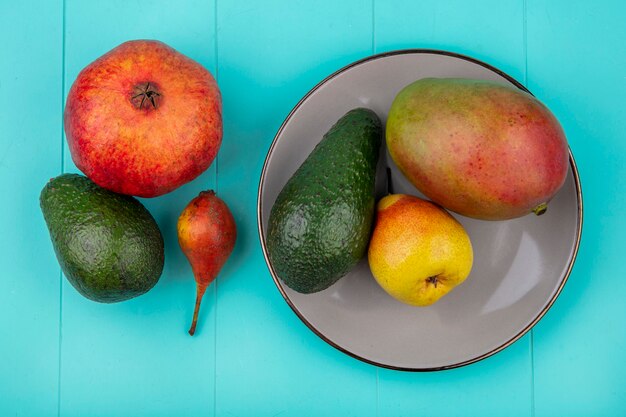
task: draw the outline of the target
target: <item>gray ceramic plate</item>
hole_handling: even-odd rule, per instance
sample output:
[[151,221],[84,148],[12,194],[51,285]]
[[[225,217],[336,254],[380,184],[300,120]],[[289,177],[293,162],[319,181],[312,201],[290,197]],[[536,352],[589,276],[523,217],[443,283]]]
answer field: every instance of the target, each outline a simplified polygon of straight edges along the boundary
[[[475,253],[474,266],[468,279],[433,306],[422,308],[407,306],[390,297],[374,282],[365,259],[351,272],[327,290],[311,295],[302,295],[286,287],[274,272],[267,256],[265,245],[265,232],[271,207],[283,186],[331,126],[346,112],[356,107],[367,107],[377,112],[383,121],[397,92],[412,81],[425,77],[460,77],[491,80],[525,89],[519,83],[499,70],[473,59],[448,52],[426,50],[403,50],[373,56],[349,65],[328,77],[309,92],[290,113],[278,132],[267,155],[260,182],[258,200],[259,233],[266,261],[278,289],[293,310],[307,326],[328,343],[346,353],[368,363],[399,370],[422,371],[448,369],[476,362],[505,348],[525,334],[548,310],[562,289],[572,268],[579,244],[582,222],[582,200],[577,170],[572,156],[566,183],[549,205],[547,213],[541,216],[530,215],[512,221],[492,222],[475,220],[456,215],[471,237]],[[399,172],[385,151],[379,165],[379,195],[385,192],[385,170],[389,166],[395,193],[420,194]]]

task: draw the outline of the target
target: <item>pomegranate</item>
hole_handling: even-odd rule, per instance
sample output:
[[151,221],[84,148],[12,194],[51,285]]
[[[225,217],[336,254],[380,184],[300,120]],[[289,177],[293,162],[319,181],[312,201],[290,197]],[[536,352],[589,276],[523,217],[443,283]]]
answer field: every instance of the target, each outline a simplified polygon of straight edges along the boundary
[[64,116],[65,130],[72,158],[77,167],[98,185],[119,193],[145,197],[155,197],[169,192],[197,177],[211,165],[221,145],[222,135],[221,95],[213,76],[201,65],[161,42],[150,40],[136,40],[123,43],[84,68],[80,73],[69,91]]

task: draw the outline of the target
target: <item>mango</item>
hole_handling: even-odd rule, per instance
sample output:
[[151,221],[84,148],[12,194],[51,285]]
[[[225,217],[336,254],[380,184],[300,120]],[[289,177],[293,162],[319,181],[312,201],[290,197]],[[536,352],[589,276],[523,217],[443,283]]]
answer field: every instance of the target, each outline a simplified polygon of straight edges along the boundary
[[446,78],[427,78],[416,81],[402,89],[394,99],[388,118],[386,130],[387,147],[394,162],[411,183],[428,198],[450,210],[469,217],[486,220],[502,220],[520,217],[532,212],[543,215],[549,201],[563,185],[568,171],[569,149],[565,135],[558,121],[548,108],[531,95],[519,89],[490,81]]

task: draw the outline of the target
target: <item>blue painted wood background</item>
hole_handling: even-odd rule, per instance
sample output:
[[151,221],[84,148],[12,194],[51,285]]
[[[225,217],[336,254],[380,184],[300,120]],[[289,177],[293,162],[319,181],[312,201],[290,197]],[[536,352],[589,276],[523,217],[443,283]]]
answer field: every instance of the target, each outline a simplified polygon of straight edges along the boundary
[[[624,109],[626,93],[626,9],[624,1],[460,0],[420,1],[347,0],[169,1],[0,0],[0,225],[0,416],[9,416],[511,416],[626,416],[626,269],[624,265],[626,146]],[[527,85],[561,120],[579,166],[585,202],[584,236],[575,268],[559,300],[534,330],[505,351],[477,364],[443,373],[413,374],[380,369],[354,360],[323,343],[294,316],[277,291],[264,264],[255,226],[256,189],[264,156],[279,125],[301,96],[325,76],[349,62],[374,53],[406,47],[440,48],[467,54],[499,67]],[[158,38],[200,62],[216,76],[223,94],[225,134],[217,162],[202,176],[169,195],[144,202],[158,220],[166,239],[166,266],[159,284],[145,296],[113,306],[86,301],[66,282],[55,259],[38,203],[39,191],[50,177],[75,170],[62,134],[62,113],[65,94],[81,68],[123,41],[137,38]],[[236,252],[205,298],[199,332],[194,339],[185,334],[193,308],[194,286],[191,271],[176,244],[175,221],[186,201],[205,188],[215,188],[233,209],[240,231]]]

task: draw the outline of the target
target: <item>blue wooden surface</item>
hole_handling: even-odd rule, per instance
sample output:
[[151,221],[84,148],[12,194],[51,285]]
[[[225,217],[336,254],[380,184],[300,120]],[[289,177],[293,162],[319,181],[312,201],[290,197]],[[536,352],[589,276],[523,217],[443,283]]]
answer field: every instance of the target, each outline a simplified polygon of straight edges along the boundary
[[[0,416],[337,416],[458,416],[555,416],[626,416],[626,302],[626,269],[623,262],[626,148],[623,108],[626,95],[626,8],[622,1],[488,0],[469,2],[461,0],[430,2],[363,0],[309,2],[288,0],[255,1],[193,0],[183,2],[114,0],[104,2],[69,0],[0,1],[0,190],[6,199],[0,206]],[[264,265],[256,230],[256,188],[265,152],[284,117],[306,91],[337,68],[371,53],[406,47],[440,48],[468,54],[501,68],[524,83],[551,108],[563,124],[580,169],[585,201],[585,224],[579,258],[560,299],[533,331],[505,351],[471,366],[439,373],[413,374],[379,369],[359,362],[327,346],[296,318],[278,293]],[[166,240],[166,266],[159,284],[147,295],[118,305],[102,305],[85,300],[61,277],[38,205],[38,193],[49,177],[75,170],[62,134],[63,98],[80,69],[122,41],[137,38],[158,38],[205,65],[216,77],[223,93],[225,137],[216,163],[199,178],[166,196],[144,201],[161,226]],[[191,271],[176,244],[175,221],[188,199],[206,188],[216,188],[232,209],[239,225],[239,239],[233,256],[205,299],[198,336],[190,338],[186,333],[193,307],[194,287]]]

